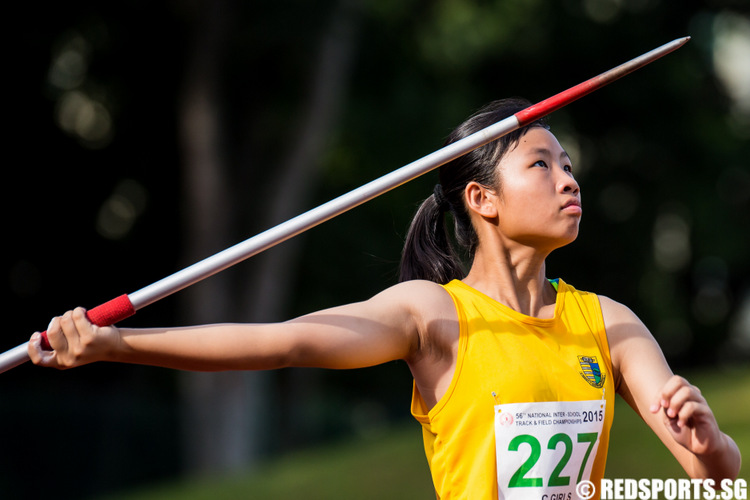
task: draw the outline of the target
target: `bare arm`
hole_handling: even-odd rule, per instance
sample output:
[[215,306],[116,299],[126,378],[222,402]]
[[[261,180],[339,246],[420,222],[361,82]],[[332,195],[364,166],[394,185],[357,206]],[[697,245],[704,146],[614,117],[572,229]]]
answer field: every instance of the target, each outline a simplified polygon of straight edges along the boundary
[[616,377],[617,391],[640,416],[668,448],[691,478],[713,478],[717,483],[724,478],[736,478],[739,471],[741,459],[738,447],[729,436],[721,432],[710,408],[698,389],[683,378],[674,375],[668,365],[658,344],[645,326],[630,309],[605,297],[600,298]]
[[366,301],[317,312],[284,323],[268,324],[222,324],[180,328],[124,329],[94,326],[85,318],[84,309],[77,309],[51,321],[47,334],[54,351],[42,351],[37,333],[29,342],[29,354],[35,364],[60,368],[68,368],[98,361],[113,361],[153,365],[179,369],[204,371],[269,369],[290,366],[303,366],[333,368],[351,368],[369,366],[396,359],[408,359],[418,351],[430,309],[429,302],[433,294],[444,293],[437,284],[425,282],[409,282],[394,286]]

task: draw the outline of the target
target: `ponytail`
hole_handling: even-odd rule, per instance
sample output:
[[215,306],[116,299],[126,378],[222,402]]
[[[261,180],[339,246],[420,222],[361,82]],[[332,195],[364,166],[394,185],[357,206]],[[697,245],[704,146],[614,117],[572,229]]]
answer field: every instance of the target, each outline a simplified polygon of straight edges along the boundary
[[462,263],[449,239],[445,224],[446,212],[449,208],[448,202],[442,195],[442,187],[438,184],[433,195],[424,200],[413,219],[407,234],[401,261],[400,274],[400,281],[422,279],[444,284],[454,279],[460,279],[465,275]]

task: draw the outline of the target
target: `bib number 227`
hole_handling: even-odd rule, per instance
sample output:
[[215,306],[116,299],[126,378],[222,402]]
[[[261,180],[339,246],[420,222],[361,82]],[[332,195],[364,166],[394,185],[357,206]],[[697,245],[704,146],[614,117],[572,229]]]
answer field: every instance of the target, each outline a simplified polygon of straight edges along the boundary
[[494,406],[498,497],[502,500],[528,498],[530,488],[541,498],[545,493],[565,493],[584,480],[589,480],[596,457],[606,413],[606,403],[603,399],[602,400],[513,403]]
[[[542,455],[542,446],[537,438],[529,434],[522,434],[514,437],[508,445],[508,451],[515,452],[520,452],[523,445],[528,445],[530,452],[528,457],[515,472],[511,477],[508,484],[509,488],[528,487],[545,487],[544,477],[528,477],[529,473],[539,460]],[[545,486],[570,486],[570,476],[561,475],[568,463],[573,453],[574,446],[573,439],[567,433],[556,433],[549,438],[546,448],[553,451],[557,450],[559,446],[563,445],[563,452],[548,479]],[[589,433],[577,433],[576,442],[580,444],[588,444],[577,472],[576,484],[581,481],[593,448],[598,439],[598,433],[593,432]]]

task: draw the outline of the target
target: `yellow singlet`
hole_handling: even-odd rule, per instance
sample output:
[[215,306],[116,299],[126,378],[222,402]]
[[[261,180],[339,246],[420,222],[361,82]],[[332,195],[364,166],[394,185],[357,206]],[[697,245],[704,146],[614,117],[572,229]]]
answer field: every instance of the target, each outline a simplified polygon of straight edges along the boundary
[[454,376],[445,394],[429,412],[415,384],[412,401],[412,414],[422,425],[425,450],[438,499],[491,499],[530,498],[564,500],[578,499],[574,488],[582,481],[591,480],[597,488],[604,473],[610,430],[613,418],[615,394],[611,360],[600,305],[596,295],[579,291],[559,280],[554,317],[550,319],[530,317],[517,312],[455,279],[445,287],[455,302],[460,329],[460,338]]

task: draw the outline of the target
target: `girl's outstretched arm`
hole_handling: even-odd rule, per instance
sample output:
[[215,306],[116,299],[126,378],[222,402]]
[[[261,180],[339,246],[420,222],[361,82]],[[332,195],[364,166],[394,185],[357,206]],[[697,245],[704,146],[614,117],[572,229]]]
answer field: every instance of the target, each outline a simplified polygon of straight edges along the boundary
[[445,299],[446,294],[440,286],[430,282],[414,281],[398,284],[365,301],[320,311],[282,323],[266,324],[222,324],[175,328],[131,329],[95,326],[88,321],[82,308],[70,311],[52,320],[46,333],[53,351],[42,351],[39,333],[34,334],[29,343],[29,355],[34,364],[64,369],[98,361],[110,361],[152,365],[178,369],[204,371],[269,369],[293,366],[335,368],[352,368],[369,366],[397,359],[409,359],[419,348],[434,306],[433,298]]

